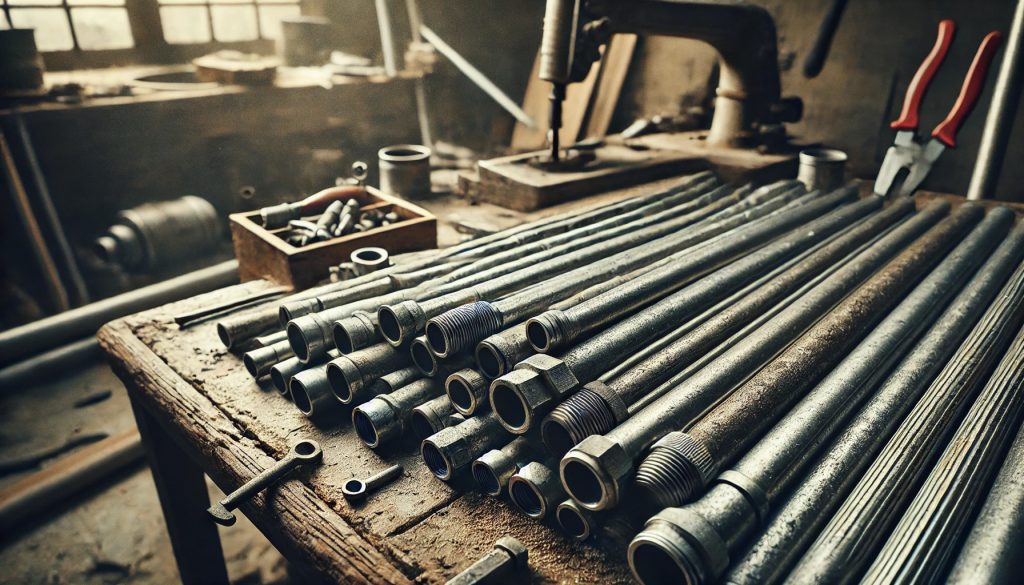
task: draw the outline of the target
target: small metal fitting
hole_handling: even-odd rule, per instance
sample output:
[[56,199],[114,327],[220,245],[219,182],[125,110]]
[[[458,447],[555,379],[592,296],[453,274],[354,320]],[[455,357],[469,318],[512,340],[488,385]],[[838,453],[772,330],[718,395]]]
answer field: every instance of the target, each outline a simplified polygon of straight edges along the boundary
[[355,408],[352,413],[353,425],[359,438],[369,447],[376,448],[401,437],[408,426],[412,410],[432,398],[442,394],[441,386],[433,379],[422,379],[414,382],[390,394],[378,396]]
[[423,330],[427,321],[424,311],[418,302],[408,300],[392,305],[384,305],[378,308],[378,324],[384,337],[392,346],[399,347],[414,337],[418,332]]
[[325,366],[321,366],[304,370],[293,375],[289,383],[290,395],[297,408],[305,415],[311,418],[323,415],[337,410],[339,406],[329,383]]
[[276,205],[262,208],[259,212],[262,226],[268,229],[275,229],[287,226],[289,221],[300,217],[302,207],[301,203],[283,203]]
[[[559,404],[543,420],[541,426],[541,435],[545,444],[552,453],[563,455],[590,435],[602,435],[612,430],[620,421],[609,404],[604,398],[607,394],[593,391],[596,385],[605,386],[599,382],[591,382]],[[623,401],[617,396],[619,402]]]
[[375,345],[382,340],[376,326],[376,315],[361,311],[356,311],[350,317],[334,322],[332,329],[332,335],[335,345],[343,355]]
[[527,337],[532,348],[537,352],[550,354],[564,348],[568,341],[574,340],[579,334],[572,329],[572,322],[566,318],[563,311],[556,309],[551,309],[527,321],[526,326]]
[[585,509],[580,506],[572,499],[567,499],[557,506],[555,512],[556,519],[563,532],[575,540],[581,542],[587,540],[593,535],[599,520],[599,514]]
[[425,334],[431,350],[439,357],[443,358],[470,348],[478,342],[501,329],[502,321],[500,313],[487,301],[478,301],[449,310],[428,320],[425,325]]
[[492,335],[484,339],[477,345],[475,353],[476,359],[480,372],[490,379],[499,377],[509,372],[520,362],[534,353],[533,349],[527,339],[526,327],[522,324],[517,324],[497,334]]
[[446,585],[479,585],[517,582],[512,576],[518,572],[525,572],[528,567],[528,550],[521,542],[514,538],[505,536],[497,541],[493,550],[455,577],[446,583]]
[[399,351],[384,343],[379,343],[373,346],[331,360],[327,367],[328,378],[337,399],[344,404],[357,404],[369,398],[369,388],[371,383],[378,378],[408,365],[409,361],[409,353]]
[[724,540],[704,518],[687,508],[667,508],[650,519],[643,530],[631,542],[628,551],[628,559],[631,570],[638,581],[646,585],[658,583],[689,583],[696,584],[711,583],[716,575],[722,575],[729,563],[728,549]]
[[295,355],[301,360],[308,361],[326,353],[333,342],[332,329],[332,323],[326,321],[321,317],[321,313],[312,313],[289,321],[286,326],[289,342]]
[[428,468],[438,478],[447,481],[454,477],[484,453],[509,440],[509,436],[504,430],[494,415],[490,414],[472,417],[456,426],[444,429],[424,440],[421,445],[421,453]]
[[483,375],[471,368],[465,368],[456,371],[447,377],[445,384],[446,393],[456,411],[467,416],[473,415],[480,407],[488,404],[487,400],[489,385]]
[[558,472],[546,463],[534,461],[522,467],[509,481],[508,487],[511,500],[516,507],[526,515],[536,519],[543,519],[556,507],[557,503],[565,499],[566,493],[559,480]]
[[286,340],[255,349],[245,353],[242,357],[244,366],[248,372],[255,380],[269,374],[271,369],[274,365],[287,359],[294,355],[288,342]]
[[354,250],[350,255],[350,259],[356,275],[361,276],[389,266],[391,263],[388,251],[380,247],[365,247]]
[[519,436],[499,449],[493,449],[483,454],[472,463],[471,471],[476,483],[483,493],[493,496],[499,495],[507,485],[512,476],[518,472],[520,468],[536,458],[541,451],[535,442],[526,437]]
[[663,508],[689,501],[704,491],[717,474],[718,466],[711,452],[699,441],[687,433],[679,432],[671,432],[654,444],[649,455],[638,465],[635,483],[637,488],[643,491],[649,499]]
[[492,406],[502,422],[511,433],[523,434],[532,428],[536,420],[550,412],[561,400],[579,386],[579,381],[564,361],[559,358],[542,354],[536,354],[519,363],[513,371],[495,380],[490,387],[490,398]]
[[588,438],[572,449],[561,459],[560,470],[563,486],[571,497],[586,509],[595,511],[613,508],[618,504],[633,474],[633,460],[620,444],[600,435],[595,435]]
[[342,491],[344,497],[351,503],[358,503],[363,501],[370,495],[389,483],[400,477],[404,472],[402,465],[394,465],[364,480],[356,478],[350,479],[343,484]]
[[440,363],[437,357],[431,352],[425,337],[421,335],[415,338],[410,344],[409,351],[413,364],[420,370],[423,375],[430,377],[437,375],[440,367]]
[[461,414],[456,412],[447,396],[442,394],[414,408],[410,416],[410,427],[415,437],[420,440],[424,439],[443,429],[463,422],[466,418]]

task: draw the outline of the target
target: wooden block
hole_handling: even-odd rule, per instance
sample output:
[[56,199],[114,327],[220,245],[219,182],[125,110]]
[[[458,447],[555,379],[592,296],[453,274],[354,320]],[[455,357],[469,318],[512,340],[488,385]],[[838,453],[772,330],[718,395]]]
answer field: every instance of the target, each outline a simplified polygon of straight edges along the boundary
[[437,219],[428,211],[399,198],[385,194],[369,186],[367,199],[360,202],[363,209],[378,209],[396,212],[402,219],[396,223],[299,247],[291,245],[280,236],[286,230],[267,230],[259,224],[259,211],[232,214],[229,218],[236,256],[239,262],[239,274],[242,282],[263,278],[298,289],[309,287],[327,276],[329,267],[348,260],[354,250],[365,247],[382,247],[392,254],[435,248],[437,244]]

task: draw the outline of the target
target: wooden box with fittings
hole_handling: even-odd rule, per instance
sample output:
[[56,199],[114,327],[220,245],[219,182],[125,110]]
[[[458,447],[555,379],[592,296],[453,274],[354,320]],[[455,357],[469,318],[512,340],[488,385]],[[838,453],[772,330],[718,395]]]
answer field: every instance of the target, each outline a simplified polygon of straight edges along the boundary
[[298,247],[287,242],[282,236],[289,228],[267,229],[261,225],[258,210],[229,215],[235,254],[239,263],[240,278],[243,282],[263,278],[296,288],[306,288],[327,277],[329,267],[347,261],[354,250],[366,247],[382,247],[392,254],[435,248],[437,244],[436,218],[430,212],[407,201],[387,194],[368,186],[365,198],[360,200],[361,212],[376,210],[396,213],[400,218],[399,222]]

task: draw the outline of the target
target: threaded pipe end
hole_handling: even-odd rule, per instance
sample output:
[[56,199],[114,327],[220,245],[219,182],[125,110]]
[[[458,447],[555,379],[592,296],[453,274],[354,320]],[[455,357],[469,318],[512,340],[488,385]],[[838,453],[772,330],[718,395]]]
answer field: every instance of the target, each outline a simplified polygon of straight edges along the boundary
[[500,329],[501,325],[500,313],[489,303],[482,301],[467,304],[448,311],[429,320],[426,326],[426,337],[431,349],[438,357],[445,358],[472,346]]
[[571,448],[591,435],[602,435],[612,430],[616,425],[616,419],[610,407],[598,394],[587,388],[583,388],[558,405],[544,420],[541,428],[542,440],[551,452],[560,455],[567,453]]
[[527,338],[531,346],[536,352],[549,354],[555,352],[569,344],[577,336],[564,312],[555,308],[528,320],[526,326]]
[[715,472],[715,460],[706,447],[686,433],[669,433],[654,445],[650,454],[639,464],[636,476],[636,485],[649,493],[655,502],[662,507],[676,506],[689,501],[701,494]]

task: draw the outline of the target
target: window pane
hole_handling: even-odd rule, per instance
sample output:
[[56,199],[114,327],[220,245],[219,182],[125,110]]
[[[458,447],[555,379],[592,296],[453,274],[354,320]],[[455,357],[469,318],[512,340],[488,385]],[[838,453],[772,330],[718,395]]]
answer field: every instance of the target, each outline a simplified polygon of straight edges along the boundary
[[163,32],[166,42],[173,44],[208,43],[211,39],[207,9],[203,7],[161,7],[160,12]]
[[9,0],[6,2],[10,5],[60,5],[62,0]]
[[133,39],[127,13],[124,8],[71,8],[72,21],[80,48],[86,50],[109,49],[122,49],[134,46]]
[[217,41],[239,41],[252,40],[258,38],[256,11],[254,6],[237,6],[215,5],[210,8],[213,19],[214,36]]
[[93,5],[100,5],[121,6],[125,6],[125,0],[67,0],[70,5],[82,4]]
[[0,12],[0,30],[5,30],[10,28],[10,26],[6,18],[6,14],[2,12]]
[[301,11],[298,5],[272,6],[259,6],[260,22],[260,33],[263,38],[275,40],[279,38],[281,29],[280,22],[283,18],[299,16]]
[[29,9],[12,9],[10,13],[13,25],[18,28],[34,28],[37,47],[41,51],[72,50],[74,45],[68,20],[63,8],[52,8]]

